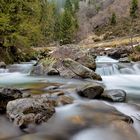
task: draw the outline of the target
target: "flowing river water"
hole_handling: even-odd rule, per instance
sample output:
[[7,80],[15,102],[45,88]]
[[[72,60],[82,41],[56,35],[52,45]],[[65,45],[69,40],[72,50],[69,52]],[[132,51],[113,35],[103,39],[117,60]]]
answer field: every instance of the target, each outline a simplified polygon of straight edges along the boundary
[[[65,122],[65,118],[72,116],[74,114],[79,114],[83,113],[83,115],[87,114],[88,116],[92,115],[87,111],[89,110],[81,112],[77,106],[76,106],[79,102],[84,104],[86,102],[94,106],[95,102],[100,106],[104,106],[104,103],[114,107],[121,112],[133,118],[134,122],[133,126],[138,134],[140,134],[140,106],[139,108],[140,100],[140,62],[135,63],[123,64],[119,63],[118,61],[105,56],[100,56],[96,58],[97,67],[96,72],[100,74],[103,79],[103,83],[106,89],[124,89],[127,93],[127,103],[110,103],[103,101],[98,102],[98,101],[93,102],[88,100],[81,99],[81,98],[73,94],[73,97],[77,99],[74,104],[56,108],[56,113],[51,121],[47,124],[48,126],[54,124],[54,126],[50,126],[51,131],[43,125],[36,131],[41,131],[46,129],[50,136],[52,132],[62,133],[62,137],[56,139],[61,140],[67,140],[69,135],[65,132],[67,132],[71,126]],[[15,64],[7,67],[7,69],[0,69],[0,87],[10,87],[19,88],[23,90],[26,89],[31,89],[28,91],[33,94],[37,94],[46,93],[45,89],[49,86],[57,85],[61,85],[78,86],[87,82],[94,82],[91,80],[84,80],[68,79],[57,77],[31,76],[30,73],[35,62],[31,60],[31,62],[19,64]],[[106,140],[104,139],[113,140],[124,140],[124,138],[119,134],[110,126],[105,127],[98,127],[98,125],[93,129],[91,126],[86,129],[81,129],[83,130],[77,132],[72,132],[73,128],[70,133],[70,134],[74,135],[69,140],[94,140],[92,139],[101,140]],[[2,138],[8,137],[10,139],[16,135],[24,135],[16,128],[13,129],[13,125],[1,116],[0,119],[1,124],[0,129],[0,133]],[[50,140],[52,139],[47,139],[40,137],[32,135],[31,134],[31,138],[26,136],[23,140],[29,139],[38,140]],[[81,121],[77,116],[76,120],[81,124],[82,120]],[[63,134],[62,132],[63,130],[66,134]],[[17,138],[12,138],[18,140],[18,136]],[[64,128],[59,125],[65,126]],[[10,133],[5,133],[8,131]],[[78,129],[80,128],[75,128]]]

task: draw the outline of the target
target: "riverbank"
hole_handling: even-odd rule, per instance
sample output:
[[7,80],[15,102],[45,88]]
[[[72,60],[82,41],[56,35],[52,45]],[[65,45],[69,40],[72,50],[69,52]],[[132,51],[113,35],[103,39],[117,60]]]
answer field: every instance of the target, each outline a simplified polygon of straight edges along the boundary
[[32,48],[12,47],[13,46],[9,47],[2,47],[1,45],[0,50],[0,62],[5,62],[3,63],[10,64],[24,62],[29,61],[35,58],[36,54],[36,53]]

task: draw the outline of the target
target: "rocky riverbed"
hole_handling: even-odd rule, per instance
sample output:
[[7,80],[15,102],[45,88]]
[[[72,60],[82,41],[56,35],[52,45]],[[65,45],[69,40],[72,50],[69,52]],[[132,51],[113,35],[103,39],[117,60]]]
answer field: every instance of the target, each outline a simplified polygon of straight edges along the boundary
[[[139,92],[140,88],[138,83],[140,82],[139,73],[140,75],[140,66],[139,62],[123,63],[105,56],[97,57],[92,53],[87,50],[80,50],[77,48],[62,47],[50,53],[48,58],[45,57],[38,61],[37,63],[33,61],[28,63],[17,64],[1,67],[0,80],[0,114],[1,112],[0,120],[1,124],[0,131],[0,139],[20,140],[24,139],[35,140],[83,140],[87,139],[90,140],[94,139],[101,140],[105,139],[112,140],[122,140],[126,139],[131,140],[140,140],[140,98]],[[138,79],[134,79],[136,75]]]

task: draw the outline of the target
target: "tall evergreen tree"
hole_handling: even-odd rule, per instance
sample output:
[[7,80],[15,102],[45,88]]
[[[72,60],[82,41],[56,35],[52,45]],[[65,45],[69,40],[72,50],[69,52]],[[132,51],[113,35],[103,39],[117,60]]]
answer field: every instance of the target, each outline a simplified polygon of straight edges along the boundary
[[57,15],[56,10],[56,6],[54,2],[49,2],[46,0],[44,2],[44,4],[42,4],[41,9],[42,13],[41,11],[41,28],[42,32],[45,37],[46,42],[49,43],[53,41],[54,41],[55,37],[55,28],[56,22],[55,24]]
[[79,0],[74,0],[74,9],[76,13],[78,11],[80,7],[79,6]]
[[68,44],[72,42],[73,37],[74,33],[74,29],[73,18],[70,11],[66,10],[61,16],[63,17],[61,17],[61,21],[60,36],[60,40],[61,44]]
[[135,54],[135,50],[133,46],[133,33],[134,25],[133,24],[136,17],[137,19],[138,5],[138,0],[132,0],[131,3],[130,10],[131,22],[130,35],[130,40],[132,49]]
[[61,16],[60,32],[60,38],[61,44],[67,44],[72,43],[74,37],[78,27],[78,23],[76,15],[76,10],[73,9],[73,2],[70,0],[66,0],[65,7],[64,6],[64,11]]
[[71,12],[73,11],[73,7],[71,1],[72,0],[66,0],[64,8],[65,12],[67,10]]
[[111,25],[115,25],[117,23],[116,16],[116,15],[114,11],[111,16],[110,23],[111,21]]
[[78,3],[74,3],[79,0],[73,1],[75,0],[66,0],[65,6],[64,7],[64,11],[61,13],[57,10],[56,5],[54,2],[50,2],[50,0],[29,0],[31,1],[23,0],[0,0],[0,45],[5,46],[37,46],[43,43],[49,43],[55,41],[59,41],[61,40],[64,44],[69,43],[71,43],[75,34],[77,27],[78,29],[78,24],[76,16],[76,14],[78,7]]
[[130,15],[132,18],[136,18],[137,17],[138,5],[138,0],[132,0],[131,3],[130,11]]
[[4,46],[23,46],[36,45],[39,40],[40,40],[41,36],[40,28],[39,23],[40,11],[39,0],[25,1],[27,0],[11,0],[13,1],[5,0],[0,0],[0,36],[1,44]]

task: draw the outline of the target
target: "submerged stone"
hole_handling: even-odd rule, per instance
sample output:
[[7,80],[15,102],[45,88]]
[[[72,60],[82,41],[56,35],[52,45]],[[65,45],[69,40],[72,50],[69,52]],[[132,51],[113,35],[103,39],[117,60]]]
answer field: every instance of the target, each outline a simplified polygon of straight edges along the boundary
[[112,90],[108,90],[104,91],[104,92],[101,96],[101,98],[107,100],[115,102],[124,102],[126,99],[126,92],[123,90],[118,89],[114,89]]

